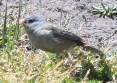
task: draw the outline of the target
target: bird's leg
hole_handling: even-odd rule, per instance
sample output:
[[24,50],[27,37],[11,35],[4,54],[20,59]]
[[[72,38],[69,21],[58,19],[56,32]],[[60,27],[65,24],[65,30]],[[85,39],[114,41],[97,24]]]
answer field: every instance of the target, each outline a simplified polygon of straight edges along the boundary
[[36,48],[32,47],[31,48],[33,52],[36,52]]
[[70,56],[70,53],[66,52],[64,52],[64,55],[68,57]]
[[71,55],[69,53],[65,52],[63,52],[64,56],[63,57],[60,53],[56,53],[55,59],[56,57],[57,59],[60,58],[65,57],[69,57]]
[[56,58],[61,58],[61,54],[60,53],[56,53],[55,59]]

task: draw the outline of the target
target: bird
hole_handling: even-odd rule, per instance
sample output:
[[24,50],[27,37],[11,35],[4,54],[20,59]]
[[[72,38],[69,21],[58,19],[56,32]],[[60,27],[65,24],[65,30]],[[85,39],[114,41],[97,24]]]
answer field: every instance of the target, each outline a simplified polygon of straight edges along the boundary
[[100,50],[94,47],[87,45],[85,41],[80,37],[74,33],[69,31],[65,30],[65,28],[61,26],[56,24],[50,23],[42,19],[40,19],[42,18],[37,16],[31,15],[33,16],[27,16],[23,18],[19,19],[19,24],[22,26],[24,26],[26,32],[29,38],[29,40],[33,47],[40,49],[44,51],[46,51],[54,53],[58,53],[58,54],[66,51],[73,48],[78,46],[84,48],[82,49],[87,50],[98,53],[101,57],[102,56],[104,55],[103,51]]

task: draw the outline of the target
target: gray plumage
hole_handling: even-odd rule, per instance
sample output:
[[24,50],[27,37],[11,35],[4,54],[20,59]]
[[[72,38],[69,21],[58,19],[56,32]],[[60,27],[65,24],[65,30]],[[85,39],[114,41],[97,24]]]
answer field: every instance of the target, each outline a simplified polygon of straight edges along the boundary
[[102,51],[99,50],[95,48],[90,46],[86,46],[86,45],[83,39],[78,36],[75,34],[71,32],[65,31],[64,28],[63,28],[60,26],[49,23],[37,17],[33,16],[29,16],[25,18],[26,23],[25,26],[26,31],[28,35],[30,41],[32,45],[36,48],[38,48],[42,50],[51,52],[60,53],[64,51],[72,48],[78,46],[80,46],[87,50],[91,50],[92,51],[100,53],[98,54],[103,54]]

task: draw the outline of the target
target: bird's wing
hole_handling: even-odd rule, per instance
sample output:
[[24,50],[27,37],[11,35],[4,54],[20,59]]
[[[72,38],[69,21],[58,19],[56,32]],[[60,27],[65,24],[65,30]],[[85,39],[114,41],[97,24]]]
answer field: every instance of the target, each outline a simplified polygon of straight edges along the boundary
[[100,50],[94,47],[86,45],[86,44],[83,39],[78,36],[75,34],[71,32],[66,31],[61,27],[51,24],[47,25],[44,29],[51,31],[54,37],[57,38],[61,38],[65,39],[69,41],[73,41],[77,43],[78,46],[82,46],[84,50],[88,50],[94,52],[99,53],[99,54],[102,58],[104,54],[103,51]]
[[66,31],[61,27],[51,24],[50,24],[48,25],[47,25],[46,29],[49,30],[51,30],[53,34],[54,37],[58,38],[59,37],[63,38],[67,40],[70,40],[75,42],[80,46],[84,46],[85,44],[84,40],[80,37],[73,33],[68,31]]

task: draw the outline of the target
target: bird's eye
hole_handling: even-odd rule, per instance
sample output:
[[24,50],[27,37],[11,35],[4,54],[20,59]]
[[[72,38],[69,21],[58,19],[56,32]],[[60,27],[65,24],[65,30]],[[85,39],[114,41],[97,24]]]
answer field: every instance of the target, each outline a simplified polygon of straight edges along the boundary
[[29,19],[28,22],[29,23],[33,23],[35,21],[33,19]]

